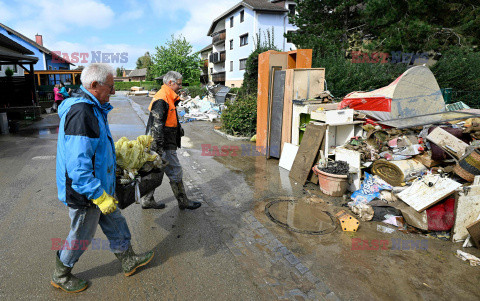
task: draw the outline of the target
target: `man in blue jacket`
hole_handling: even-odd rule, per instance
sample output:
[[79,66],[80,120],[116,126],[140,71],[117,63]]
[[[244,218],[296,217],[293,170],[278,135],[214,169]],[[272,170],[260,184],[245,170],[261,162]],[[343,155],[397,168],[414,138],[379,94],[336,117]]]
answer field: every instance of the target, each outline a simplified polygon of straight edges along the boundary
[[90,243],[99,224],[109,241],[111,250],[121,262],[123,270],[126,276],[132,275],[138,267],[145,265],[153,258],[153,251],[137,256],[133,251],[130,243],[131,237],[129,229],[125,219],[116,205],[117,201],[114,199],[116,162],[114,142],[111,135],[107,119],[107,113],[113,108],[109,103],[109,96],[115,93],[112,67],[102,64],[91,64],[82,71],[81,78],[82,86],[69,98],[60,105],[58,113],[61,118],[58,137],[56,165],[56,176],[59,199],[68,206],[71,223],[70,233],[56,256],[56,265],[51,284],[67,292],[79,292],[87,288],[87,282],[72,275],[71,270]]

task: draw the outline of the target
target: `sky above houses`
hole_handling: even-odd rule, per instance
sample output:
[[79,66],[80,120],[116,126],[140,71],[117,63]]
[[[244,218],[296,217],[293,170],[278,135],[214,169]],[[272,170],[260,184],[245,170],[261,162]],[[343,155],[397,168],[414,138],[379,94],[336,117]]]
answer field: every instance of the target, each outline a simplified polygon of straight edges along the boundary
[[[0,22],[34,40],[37,33],[42,35],[44,46],[51,50],[66,53],[70,56],[73,52],[84,53],[99,52],[104,53],[128,53],[128,62],[111,64],[116,67],[123,66],[127,69],[134,69],[137,58],[148,51],[153,55],[156,46],[164,45],[171,35],[182,35],[191,43],[195,50],[199,50],[211,43],[211,38],[206,35],[212,21],[241,0],[175,0],[75,0],[0,0]],[[91,61],[92,55],[87,60]]]

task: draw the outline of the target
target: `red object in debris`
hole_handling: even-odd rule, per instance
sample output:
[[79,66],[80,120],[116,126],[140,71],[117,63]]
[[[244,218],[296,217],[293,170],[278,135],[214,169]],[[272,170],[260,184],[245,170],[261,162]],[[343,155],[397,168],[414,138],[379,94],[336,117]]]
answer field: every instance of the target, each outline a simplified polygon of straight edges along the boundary
[[435,231],[448,231],[453,227],[455,219],[454,212],[455,202],[455,198],[449,198],[444,201],[426,210],[427,214],[428,230]]

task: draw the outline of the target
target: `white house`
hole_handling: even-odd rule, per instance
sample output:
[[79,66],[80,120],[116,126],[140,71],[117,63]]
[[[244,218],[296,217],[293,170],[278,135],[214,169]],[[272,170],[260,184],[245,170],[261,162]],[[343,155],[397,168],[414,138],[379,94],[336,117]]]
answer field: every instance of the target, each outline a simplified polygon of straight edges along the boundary
[[293,25],[289,24],[288,13],[295,13],[295,1],[287,1],[249,0],[245,0],[240,2],[218,17],[212,23],[207,34],[212,37],[212,48],[209,57],[209,77],[215,83],[220,83],[230,87],[240,87],[243,82],[243,77],[246,60],[255,48],[255,43],[259,33],[261,41],[265,41],[265,36],[268,32],[272,35],[275,46],[282,51],[296,50],[295,45],[288,42],[284,35],[286,32],[297,30]]

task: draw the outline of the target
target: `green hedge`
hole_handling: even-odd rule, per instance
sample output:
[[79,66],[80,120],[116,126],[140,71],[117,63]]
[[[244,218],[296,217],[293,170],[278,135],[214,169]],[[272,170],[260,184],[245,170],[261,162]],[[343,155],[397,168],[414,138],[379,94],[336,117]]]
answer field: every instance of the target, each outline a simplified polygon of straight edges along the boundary
[[161,84],[156,82],[157,81],[149,81],[135,82],[131,81],[133,82],[115,82],[115,90],[119,91],[126,90],[130,90],[131,87],[136,86],[144,87],[145,90],[157,89],[161,89]]
[[221,117],[222,123],[222,127],[225,132],[232,135],[241,136],[251,136],[256,133],[257,111],[257,101],[256,94],[249,94],[240,96],[235,102],[231,103],[232,102],[227,103],[227,107],[222,113]]

